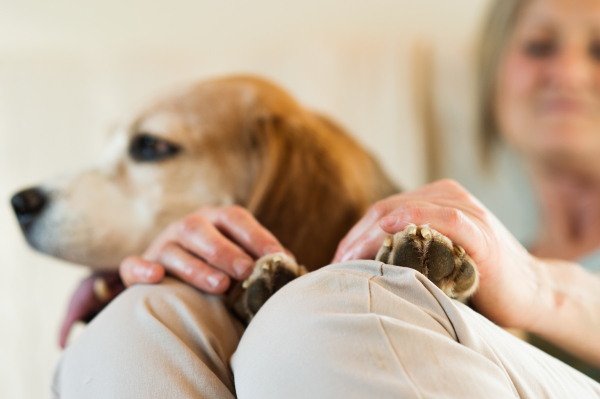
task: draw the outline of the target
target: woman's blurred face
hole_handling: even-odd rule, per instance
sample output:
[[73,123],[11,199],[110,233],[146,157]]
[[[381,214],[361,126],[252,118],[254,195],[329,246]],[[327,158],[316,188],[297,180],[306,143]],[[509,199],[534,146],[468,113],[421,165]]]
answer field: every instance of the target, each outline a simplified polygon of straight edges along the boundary
[[600,168],[600,0],[532,0],[522,11],[500,66],[497,84],[496,113],[500,130],[507,141],[530,160],[577,168]]

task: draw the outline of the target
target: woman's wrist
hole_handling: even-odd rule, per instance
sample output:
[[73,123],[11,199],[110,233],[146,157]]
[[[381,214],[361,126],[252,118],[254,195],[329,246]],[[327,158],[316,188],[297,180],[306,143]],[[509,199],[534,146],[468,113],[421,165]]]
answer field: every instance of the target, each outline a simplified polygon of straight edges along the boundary
[[[482,313],[502,327],[535,332],[551,312],[552,295],[547,274],[547,266],[543,260],[531,255],[525,249],[522,255],[513,260],[513,267],[506,267],[506,265],[501,268],[504,272],[499,274],[494,280],[494,285],[498,286],[502,292],[498,292],[486,301],[488,305],[486,311]],[[497,309],[498,304],[504,305]]]
[[538,291],[529,313],[531,322],[527,324],[525,330],[539,336],[581,359],[596,365],[600,365],[600,321],[597,316],[600,312],[600,304],[597,298],[597,294],[600,290],[600,279],[586,271],[583,267],[573,262],[559,260],[535,258],[538,278]]
[[527,327],[527,331],[542,336],[547,336],[553,334],[560,326],[558,322],[565,312],[565,308],[572,305],[574,300],[572,289],[569,287],[576,287],[578,278],[584,277],[577,275],[581,267],[571,262],[559,260],[539,258],[533,257],[534,261],[533,266],[535,270],[537,289],[532,306],[529,313],[531,314],[531,322]]
[[555,294],[549,271],[549,265],[545,259],[531,256],[527,266],[526,279],[524,286],[530,299],[525,311],[525,316],[518,326],[514,327],[539,335],[547,330],[548,320],[552,320],[554,308]]

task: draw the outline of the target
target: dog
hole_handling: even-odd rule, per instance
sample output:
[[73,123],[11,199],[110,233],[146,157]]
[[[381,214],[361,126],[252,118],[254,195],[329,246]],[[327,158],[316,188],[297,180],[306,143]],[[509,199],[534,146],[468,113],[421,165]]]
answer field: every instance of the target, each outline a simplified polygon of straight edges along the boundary
[[[372,202],[398,191],[373,157],[339,126],[327,118],[300,105],[282,89],[264,79],[248,76],[233,76],[205,81],[179,88],[133,111],[118,122],[105,150],[94,168],[52,179],[14,195],[11,202],[27,242],[40,252],[86,266],[106,277],[110,285],[119,284],[112,275],[126,256],[143,252],[155,236],[170,223],[181,218],[202,206],[239,205],[246,208],[310,271],[325,265],[332,259],[338,242]],[[93,287],[97,295],[103,291],[94,281],[88,281],[82,297]]]
[[[74,296],[60,337],[63,348],[70,325],[77,319],[88,320],[123,288],[116,274],[120,261],[128,255],[142,253],[165,226],[204,206],[238,205],[247,208],[310,272],[329,263],[339,242],[372,203],[399,191],[372,156],[335,122],[302,106],[281,88],[261,78],[248,76],[233,76],[205,81],[178,89],[136,110],[118,123],[103,154],[94,168],[53,179],[15,194],[11,202],[27,242],[36,250],[74,263],[89,266],[96,274],[83,282]],[[296,277],[304,270],[283,255],[257,262],[257,270],[244,285],[249,293],[283,267],[291,273],[286,281]],[[424,262],[427,233],[417,237],[416,230],[404,234]],[[242,314],[253,316],[262,303],[248,307],[248,298],[245,294]],[[384,260],[394,263],[393,257]]]

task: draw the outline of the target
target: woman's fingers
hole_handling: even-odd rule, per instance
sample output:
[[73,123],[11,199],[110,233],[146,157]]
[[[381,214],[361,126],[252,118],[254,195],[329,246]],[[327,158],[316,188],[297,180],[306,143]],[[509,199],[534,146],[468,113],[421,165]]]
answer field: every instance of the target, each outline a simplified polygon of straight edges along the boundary
[[371,227],[355,238],[351,244],[339,249],[336,255],[336,261],[344,261],[358,259],[374,259],[386,236],[402,231],[410,224],[422,225],[427,224],[461,246],[474,257],[481,257],[481,248],[487,247],[481,244],[485,241],[481,230],[459,209],[420,202],[413,202],[404,204],[375,222]]
[[[403,194],[401,195],[396,195],[385,200],[380,201],[373,205],[361,220],[347,235],[339,245],[334,258],[334,262],[339,262],[354,259],[372,259],[370,256],[380,237],[381,239],[373,256],[375,256],[378,248],[387,234],[383,234],[379,225],[380,220],[399,210],[420,207],[427,207],[436,206],[427,201],[409,194]],[[406,222],[402,228],[404,228],[410,222]],[[351,251],[355,254],[350,255]]]
[[351,246],[340,252],[339,257],[339,262],[360,259],[375,259],[378,251],[388,233],[384,231],[376,224],[355,240]]
[[257,221],[251,213],[242,207],[236,206],[221,208],[214,208],[208,207],[200,210],[200,214],[213,224],[220,231],[243,248],[250,254],[257,258],[261,257],[267,254],[278,252],[287,252],[285,249],[273,235]]
[[428,207],[405,207],[381,219],[379,223],[379,227],[388,234],[394,234],[405,229],[409,222],[418,225],[428,224],[432,228],[446,236],[453,242],[464,248],[474,260],[477,264],[478,258],[482,256],[481,251],[487,247],[482,231],[464,212],[456,208],[436,206]]
[[206,292],[217,294],[225,292],[229,287],[230,283],[230,279],[227,274],[212,267],[202,260],[191,254],[183,248],[175,243],[167,243],[159,254],[157,260],[165,269],[170,274]]
[[145,253],[143,259],[135,257],[123,262],[122,273],[129,284],[148,282],[144,274],[151,265],[158,265],[184,281],[208,292],[215,293],[224,291],[230,284],[229,276],[239,280],[247,278],[254,268],[254,259],[269,253],[286,251],[274,236],[267,230],[246,210],[238,206],[218,207],[207,207],[172,224],[153,242]]
[[379,220],[393,210],[390,206],[392,197],[385,200],[380,201],[372,205],[366,213],[361,219],[347,234],[340,243],[333,260],[334,263],[349,260],[347,254],[356,246],[356,242],[375,225],[377,224]]
[[165,271],[162,265],[148,261],[138,256],[131,256],[124,259],[121,263],[119,270],[120,275],[122,280],[127,287],[137,283],[149,283],[151,284],[160,282],[164,278]]
[[184,248],[190,253],[201,259],[206,263],[218,269],[239,280],[246,278],[252,271],[254,264],[252,257],[228,239],[209,221],[200,214],[194,214],[185,218],[176,228],[174,241]]
[[127,285],[138,283],[155,283],[160,281],[166,272],[173,275],[194,286],[210,293],[222,293],[230,286],[230,277],[240,280],[247,278],[254,268],[254,259],[275,252],[288,252],[270,232],[261,225],[250,212],[238,206],[205,207],[177,222],[173,223],[155,239],[145,252],[143,257],[129,257],[122,262],[120,270],[123,279]]

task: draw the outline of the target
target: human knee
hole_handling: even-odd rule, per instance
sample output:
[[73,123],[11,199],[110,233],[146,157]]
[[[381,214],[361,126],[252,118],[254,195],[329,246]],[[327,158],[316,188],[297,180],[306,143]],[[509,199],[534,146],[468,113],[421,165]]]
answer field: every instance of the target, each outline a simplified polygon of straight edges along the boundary
[[205,358],[201,352],[205,349],[211,353],[215,350],[201,346],[205,340],[219,341],[219,352],[233,353],[237,341],[237,333],[227,333],[236,330],[219,297],[204,294],[194,288],[172,279],[166,279],[163,283],[155,285],[135,285],[125,290],[91,321],[83,331],[65,350],[54,372],[54,390],[62,393],[72,388],[76,382],[89,375],[116,381],[121,379],[119,368],[115,366],[115,359],[119,359],[120,364],[130,364],[135,369],[144,369],[146,363],[162,358],[164,347],[177,348],[180,344],[196,351],[196,358]]
[[[129,341],[146,334],[148,329],[153,329],[158,322],[162,327],[174,331],[180,329],[181,318],[191,316],[198,309],[212,309],[213,313],[219,313],[223,307],[219,298],[215,296],[205,295],[192,287],[173,279],[168,278],[160,284],[148,285],[140,284],[129,287],[119,295],[101,312],[91,321],[85,329],[68,348],[69,355],[74,357],[79,350],[85,352],[85,348],[89,346],[97,346],[103,343],[107,345],[118,345],[118,341]],[[210,311],[202,311],[199,318],[214,318],[220,315],[212,315]]]
[[[239,338],[232,320],[219,297],[205,294],[174,279],[166,279],[163,283],[156,285],[136,285],[125,290],[95,318],[64,352],[55,370],[52,389],[63,397],[154,397],[147,392],[156,392],[156,386],[175,392],[205,388],[204,380],[195,378],[205,372],[218,386],[218,380],[229,385],[230,377],[226,365],[237,344]],[[182,385],[171,374],[184,375],[188,385]],[[140,392],[139,396],[131,395],[131,388]],[[182,394],[174,394],[174,397],[188,397]]]
[[181,302],[194,304],[197,301],[203,301],[203,294],[196,289],[186,284],[171,278],[166,278],[159,284],[137,284],[128,288],[113,301],[109,306],[121,308],[134,309],[140,307],[146,308],[150,307],[155,311],[159,311],[163,308],[176,306],[176,304]]
[[421,274],[412,269],[386,265],[372,261],[355,261],[326,267],[306,275],[289,283],[268,300],[254,318],[244,336],[245,341],[255,340],[253,345],[270,344],[266,338],[270,335],[295,335],[300,331],[307,334],[320,334],[324,319],[328,321],[340,315],[348,318],[352,315],[359,320],[368,315],[376,317],[387,317],[409,323],[414,323],[417,319],[422,327],[429,328],[453,337],[453,329],[445,310],[454,306],[451,300]]

